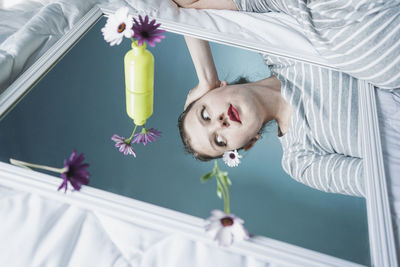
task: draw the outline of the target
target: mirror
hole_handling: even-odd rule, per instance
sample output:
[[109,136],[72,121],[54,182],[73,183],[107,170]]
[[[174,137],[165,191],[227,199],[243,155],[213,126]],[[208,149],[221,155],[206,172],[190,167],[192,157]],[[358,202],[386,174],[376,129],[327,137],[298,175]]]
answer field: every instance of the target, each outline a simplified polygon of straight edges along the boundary
[[[198,83],[195,71],[183,37],[173,33],[166,33],[166,38],[152,50],[155,60],[155,94],[154,113],[148,122],[149,126],[159,129],[162,133],[160,140],[145,147],[141,145],[136,146],[137,157],[125,156],[118,152],[110,138],[115,133],[128,137],[132,129],[132,124],[125,111],[125,90],[123,71],[123,58],[130,46],[130,41],[124,41],[120,46],[111,47],[104,41],[100,29],[106,24],[103,17],[20,102],[0,123],[0,160],[7,163],[10,158],[58,167],[73,148],[85,153],[91,175],[90,186],[147,202],[206,219],[212,209],[223,209],[222,201],[217,198],[215,180],[201,185],[200,177],[212,169],[213,162],[200,162],[184,152],[177,126],[177,119],[183,108],[188,90]],[[297,182],[284,172],[281,166],[282,150],[277,134],[276,124],[268,127],[263,137],[254,148],[245,153],[240,166],[232,169],[220,164],[221,168],[228,172],[233,184],[231,188],[231,211],[245,220],[245,226],[251,234],[264,236],[366,265],[370,264],[367,222],[365,201],[361,198],[321,192]],[[267,77],[271,74],[259,54],[223,45],[211,43],[219,78],[231,81],[241,74],[253,81]]]

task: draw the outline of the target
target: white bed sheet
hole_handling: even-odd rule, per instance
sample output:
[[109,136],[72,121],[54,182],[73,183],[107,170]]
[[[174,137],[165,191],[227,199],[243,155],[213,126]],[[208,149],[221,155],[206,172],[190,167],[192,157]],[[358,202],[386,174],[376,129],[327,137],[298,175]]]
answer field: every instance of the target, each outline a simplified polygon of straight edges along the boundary
[[60,0],[46,1],[27,1],[18,5],[10,7],[9,9],[0,9],[0,93],[5,89],[24,71],[30,66],[45,52],[79,21],[83,15],[90,10],[97,1],[95,0],[76,1]]
[[251,44],[261,44],[264,48],[268,47],[272,51],[314,62],[318,61],[325,62],[318,55],[310,43],[301,32],[301,30],[295,20],[285,15],[273,13],[267,14],[259,14],[227,11],[180,9],[170,0],[87,0],[83,1],[75,0],[31,0],[7,9],[0,9],[0,93],[4,90],[69,30],[96,4],[114,11],[121,6],[129,6],[133,12],[144,13],[174,23],[179,27],[179,23],[190,27],[218,35],[223,35],[234,40],[241,40]]
[[0,233],[0,266],[24,267],[47,266],[51,267],[74,266],[94,266],[98,267],[123,266],[175,267],[180,266],[206,267],[232,266],[255,267],[268,265],[250,257],[232,253],[198,241],[194,241],[182,235],[167,233],[131,223],[105,215],[99,212],[93,212],[68,204],[27,192],[15,190],[0,186],[0,218],[1,222]]

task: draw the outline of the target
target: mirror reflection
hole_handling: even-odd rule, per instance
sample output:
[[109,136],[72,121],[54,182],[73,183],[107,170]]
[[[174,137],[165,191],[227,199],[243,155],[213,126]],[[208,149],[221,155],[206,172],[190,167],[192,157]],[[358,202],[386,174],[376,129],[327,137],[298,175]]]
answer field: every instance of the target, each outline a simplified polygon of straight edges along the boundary
[[186,101],[186,108],[180,118],[180,130],[183,141],[188,150],[198,159],[205,160],[221,157],[224,152],[237,149],[249,150],[259,139],[266,124],[275,120],[278,127],[278,134],[283,150],[282,164],[285,171],[293,178],[307,185],[323,191],[358,196],[365,196],[362,164],[360,138],[358,134],[358,81],[347,74],[285,59],[264,55],[265,64],[270,66],[272,75],[267,78],[251,82],[242,77],[230,84],[225,81],[220,81],[212,59],[212,55],[207,42],[187,37],[187,43],[192,56],[199,82],[190,92]]
[[[357,125],[357,89],[353,79],[343,74],[298,62],[213,43],[169,33],[163,41],[151,50],[155,59],[154,113],[148,122],[161,131],[162,137],[155,143],[135,147],[137,158],[119,153],[110,137],[117,133],[130,134],[132,124],[126,113],[123,56],[131,48],[128,41],[115,48],[104,42],[100,30],[106,22],[102,18],[76,45],[21,101],[0,123],[0,160],[6,162],[11,158],[57,166],[73,148],[84,152],[90,165],[91,186],[204,218],[208,217],[211,209],[221,209],[221,202],[216,196],[214,183],[201,184],[199,179],[213,168],[212,161],[201,161],[221,157],[224,152],[238,149],[242,156],[240,165],[231,169],[220,160],[220,167],[227,171],[233,184],[231,188],[231,211],[244,219],[246,227],[252,235],[261,235],[363,264],[369,265],[369,251],[365,201],[357,196],[363,195],[362,172],[360,172]],[[176,125],[180,116],[180,130]]]

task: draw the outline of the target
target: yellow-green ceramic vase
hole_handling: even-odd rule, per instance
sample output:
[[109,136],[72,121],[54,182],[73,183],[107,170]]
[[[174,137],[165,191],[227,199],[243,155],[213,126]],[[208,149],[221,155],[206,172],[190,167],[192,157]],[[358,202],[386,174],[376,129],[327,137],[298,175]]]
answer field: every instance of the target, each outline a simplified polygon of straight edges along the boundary
[[132,44],[132,49],[127,52],[124,58],[125,79],[126,91],[126,107],[128,116],[133,119],[136,125],[141,126],[145,124],[147,119],[152,115],[153,111],[154,83],[154,58],[151,52],[146,49],[146,44],[144,43],[139,47],[137,41],[133,41]]

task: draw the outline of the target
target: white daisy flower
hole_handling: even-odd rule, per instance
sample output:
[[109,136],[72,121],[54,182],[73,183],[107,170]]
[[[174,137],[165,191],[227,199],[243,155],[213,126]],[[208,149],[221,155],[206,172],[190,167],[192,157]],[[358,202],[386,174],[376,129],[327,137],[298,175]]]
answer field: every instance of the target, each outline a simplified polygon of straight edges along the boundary
[[214,210],[210,213],[213,214],[206,220],[207,224],[205,227],[207,233],[211,236],[222,246],[227,246],[231,245],[235,241],[241,241],[249,238],[249,234],[243,226],[244,221],[238,217],[232,214],[227,214],[222,211],[218,210]]
[[240,162],[240,158],[242,158],[242,156],[236,151],[238,150],[234,150],[232,151],[226,151],[223,155],[222,160],[223,158],[224,163],[230,167],[234,167],[238,166]]
[[119,45],[122,41],[123,37],[130,38],[133,36],[134,32],[132,29],[133,23],[133,17],[128,14],[129,10],[128,7],[122,7],[115,12],[115,14],[110,15],[107,20],[106,24],[101,30],[103,34],[105,41],[109,42],[111,46],[115,45]]

